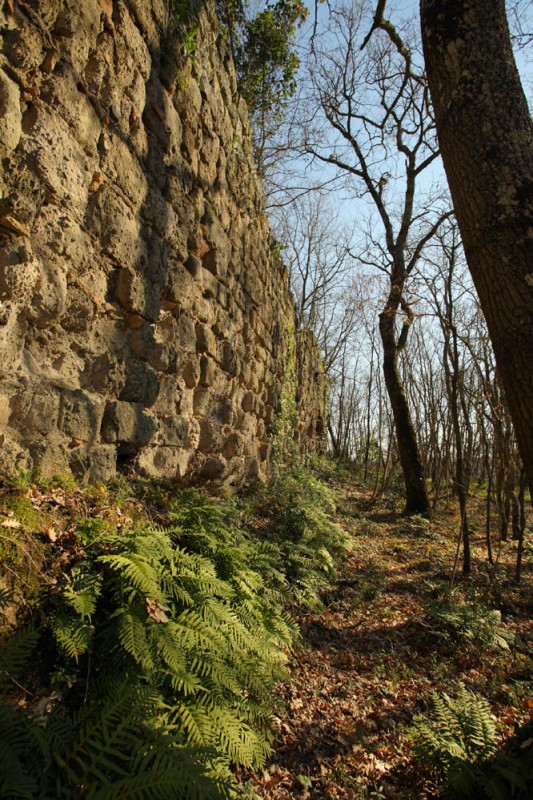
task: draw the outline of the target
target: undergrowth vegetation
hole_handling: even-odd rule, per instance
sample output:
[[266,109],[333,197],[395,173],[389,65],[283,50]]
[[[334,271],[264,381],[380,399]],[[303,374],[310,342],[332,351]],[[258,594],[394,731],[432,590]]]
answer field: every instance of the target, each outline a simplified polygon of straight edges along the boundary
[[[432,697],[432,709],[430,715],[416,717],[412,732],[415,752],[420,761],[432,767],[438,779],[444,782],[442,797],[448,800],[510,800],[524,797],[533,778],[533,759],[530,752],[532,725],[526,726],[514,739],[506,752],[498,752],[498,739],[496,727],[496,720],[486,699],[462,686],[455,697],[434,693]],[[512,746],[525,752],[520,759],[511,754]]]
[[[284,688],[286,707],[279,715],[276,749],[265,770],[252,776],[253,791],[265,800],[371,800],[434,800],[438,797],[460,800],[530,800],[533,783],[533,737],[529,719],[532,708],[530,565],[525,563],[523,584],[515,584],[511,548],[500,550],[498,563],[489,570],[484,562],[485,531],[472,511],[472,574],[467,577],[453,572],[457,543],[457,516],[454,512],[431,519],[402,516],[402,498],[387,498],[369,508],[370,489],[355,478],[334,473],[329,480],[338,492],[336,517],[350,534],[351,544],[334,587],[325,593],[323,606],[300,615],[302,641],[290,663],[292,680]],[[273,509],[265,503],[262,514],[267,528]]]
[[[249,505],[245,516],[235,505],[218,503],[191,489],[178,492],[163,484],[138,486],[136,496],[127,484],[67,492],[29,485],[4,489],[2,525],[10,520],[20,537],[31,536],[39,546],[40,566],[31,579],[40,586],[27,597],[24,584],[29,582],[13,555],[1,577],[4,639],[0,649],[0,796],[6,798],[215,798],[235,796],[234,766],[259,768],[271,747],[270,721],[276,684],[284,675],[287,656],[298,635],[297,626],[286,610],[287,603],[319,605],[319,594],[334,576],[334,558],[346,548],[346,535],[329,519],[335,496],[312,476],[289,471],[255,500],[259,514],[254,516]],[[9,510],[20,497],[40,515],[40,525],[30,527]],[[266,505],[269,509],[269,525],[263,526]]]
[[265,522],[264,535],[283,565],[290,588],[291,598],[297,603],[316,607],[320,605],[321,593],[330,586],[335,573],[335,560],[349,549],[351,539],[332,518],[335,508],[335,493],[331,488],[303,468],[281,469],[269,486],[258,491],[255,511]]
[[480,652],[495,650],[507,650],[513,637],[503,625],[500,611],[489,607],[483,603],[469,600],[447,593],[444,597],[440,597],[432,601],[428,606],[426,617],[426,621],[433,634],[453,649],[474,649]]

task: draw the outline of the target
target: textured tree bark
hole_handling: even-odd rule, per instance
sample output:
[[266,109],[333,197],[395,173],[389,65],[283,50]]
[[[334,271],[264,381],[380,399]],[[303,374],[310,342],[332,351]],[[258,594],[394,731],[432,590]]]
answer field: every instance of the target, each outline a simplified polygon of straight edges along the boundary
[[435,112],[440,147],[468,263],[487,322],[531,491],[533,496],[533,125],[513,57],[503,0],[421,0],[422,34],[427,75]]
[[379,317],[379,328],[383,346],[383,371],[387,390],[392,409],[399,455],[405,484],[406,500],[405,514],[430,515],[430,505],[427,492],[422,461],[403,385],[398,370],[398,356],[399,350],[395,332],[395,314],[388,303],[386,307]]

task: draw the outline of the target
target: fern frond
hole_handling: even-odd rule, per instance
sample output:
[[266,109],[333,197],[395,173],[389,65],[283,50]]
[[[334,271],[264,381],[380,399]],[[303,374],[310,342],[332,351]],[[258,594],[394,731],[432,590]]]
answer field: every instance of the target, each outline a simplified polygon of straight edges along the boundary
[[47,763],[48,757],[46,740],[41,729],[15,709],[1,703],[0,708],[0,797],[11,798],[35,798],[37,789],[39,774]]
[[93,568],[91,564],[82,564],[74,568],[65,586],[62,593],[67,605],[85,620],[90,620],[95,611],[97,601],[101,593],[102,585],[102,578]]
[[160,589],[160,585],[157,573],[153,566],[145,558],[134,553],[128,554],[117,554],[102,556],[98,560],[108,566],[124,580],[139,592],[146,596],[163,601],[165,600]]
[[0,643],[0,692],[3,692],[13,686],[13,678],[17,678],[27,661],[36,645],[39,635],[37,631],[28,625],[19,629],[1,642]]
[[59,611],[49,617],[48,621],[50,629],[60,649],[68,658],[72,658],[77,662],[79,656],[89,651],[91,647],[94,628],[90,625],[82,620],[78,617],[66,612]]
[[144,617],[145,613],[135,608],[120,609],[112,615],[117,624],[117,633],[120,643],[126,652],[133,657],[135,661],[141,668],[147,672],[151,672],[154,668],[154,663],[148,641]]
[[269,744],[239,718],[232,710],[216,707],[210,714],[213,733],[220,743],[223,750],[228,756],[232,763],[247,767],[257,767],[261,765],[270,751]]
[[467,780],[461,773],[464,767],[490,757],[496,750],[496,734],[495,721],[487,701],[480,696],[461,687],[456,699],[445,694],[432,696],[432,714],[430,718],[417,717],[412,732],[415,750],[420,759],[427,762],[444,775],[451,776],[450,780]]

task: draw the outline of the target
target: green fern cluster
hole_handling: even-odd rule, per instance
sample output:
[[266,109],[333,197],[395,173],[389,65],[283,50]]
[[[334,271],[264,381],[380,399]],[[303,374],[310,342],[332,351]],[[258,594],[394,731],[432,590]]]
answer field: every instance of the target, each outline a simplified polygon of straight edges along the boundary
[[497,753],[497,742],[495,721],[488,703],[483,697],[467,690],[463,686],[454,699],[445,694],[432,694],[432,714],[428,717],[418,716],[411,731],[415,752],[419,760],[429,765],[443,782],[442,797],[448,800],[525,800],[530,797],[533,786],[533,753],[528,752],[532,725],[525,727],[516,741],[515,751]]
[[320,606],[322,593],[330,587],[335,575],[335,561],[349,550],[350,538],[341,527],[331,519],[335,509],[335,494],[332,489],[298,465],[279,469],[276,478],[268,487],[267,494],[259,498],[258,510],[272,521],[267,540],[279,556],[292,599],[301,605]]
[[[214,755],[184,747],[166,718],[161,700],[146,686],[123,682],[108,686],[99,699],[84,706],[77,713],[70,713],[63,707],[57,707],[43,720],[37,722],[4,702],[0,707],[0,798],[38,798],[42,800],[69,800],[81,796],[97,800],[128,798],[207,800],[230,797],[224,777],[217,775]],[[214,763],[209,775],[206,764],[211,756]]]
[[509,645],[512,638],[510,634],[502,624],[501,615],[498,610],[492,609],[481,603],[471,602],[454,597],[438,598],[430,604],[427,611],[426,620],[434,635],[455,648],[474,648],[478,651],[509,649]]
[[[283,676],[287,651],[296,636],[296,626],[282,609],[280,586],[287,581],[282,565],[283,554],[267,543],[255,541],[225,510],[191,490],[172,500],[165,528],[148,525],[110,535],[104,526],[80,525],[78,559],[72,564],[42,604],[38,629],[21,629],[0,647],[0,690],[4,699],[0,714],[0,797],[202,798],[231,796],[231,766],[259,767],[269,750],[269,726],[275,683]],[[9,696],[29,656],[33,649],[49,699],[46,715],[38,707],[16,708]]]
[[413,732],[415,751],[421,760],[430,764],[439,771],[447,775],[451,770],[492,755],[496,748],[496,736],[495,721],[488,703],[485,699],[466,689],[462,686],[456,697],[452,698],[446,694],[439,695],[435,693],[432,696],[432,718],[416,717]]

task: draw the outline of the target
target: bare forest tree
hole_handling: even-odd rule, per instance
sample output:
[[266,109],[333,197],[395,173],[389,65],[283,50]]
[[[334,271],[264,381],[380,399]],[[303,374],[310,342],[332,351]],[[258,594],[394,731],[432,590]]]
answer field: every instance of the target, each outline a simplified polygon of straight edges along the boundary
[[365,12],[366,4],[342,4],[330,10],[330,24],[327,31],[315,36],[311,50],[310,71],[313,96],[318,99],[318,111],[306,122],[305,153],[343,176],[356,196],[362,197],[374,209],[375,217],[369,227],[365,249],[356,255],[360,263],[376,268],[388,276],[387,296],[378,320],[383,353],[383,373],[394,419],[395,431],[406,491],[406,513],[429,514],[430,506],[425,481],[423,464],[399,367],[414,317],[405,287],[426,246],[449,214],[440,202],[419,201],[421,177],[438,156],[434,127],[427,86],[423,74],[415,70],[410,52],[396,32],[381,33],[370,40],[363,38],[371,24]]
[[455,453],[454,490],[459,502],[463,547],[463,572],[468,575],[471,570],[470,534],[468,520],[467,505],[472,465],[473,432],[471,418],[471,411],[465,381],[465,368],[464,349],[461,345],[457,319],[458,310],[456,302],[457,282],[455,278],[461,263],[462,250],[459,232],[456,225],[452,223],[441,229],[435,239],[435,257],[426,259],[426,265],[430,261],[435,271],[432,280],[428,280],[428,287],[442,337],[442,360],[447,408],[450,419]]

